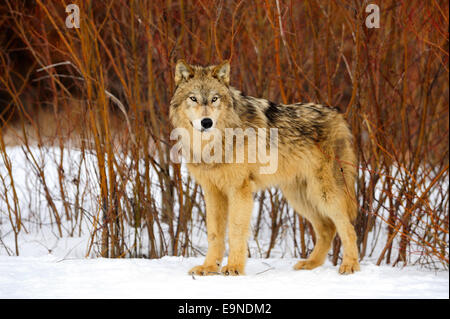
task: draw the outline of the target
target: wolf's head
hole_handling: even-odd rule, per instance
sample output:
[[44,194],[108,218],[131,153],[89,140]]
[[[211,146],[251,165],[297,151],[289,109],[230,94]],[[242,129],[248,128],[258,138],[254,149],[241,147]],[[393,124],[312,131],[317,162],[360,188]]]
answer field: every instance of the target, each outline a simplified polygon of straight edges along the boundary
[[187,64],[185,61],[181,60],[177,62],[175,70],[175,79],[176,89],[171,102],[170,110],[172,122],[176,127],[185,124],[191,125],[195,129],[206,132],[215,128],[222,129],[225,124],[225,113],[228,108],[232,107],[232,98],[229,91],[230,71],[230,63],[226,61],[218,65],[214,65],[205,67],[192,65]]

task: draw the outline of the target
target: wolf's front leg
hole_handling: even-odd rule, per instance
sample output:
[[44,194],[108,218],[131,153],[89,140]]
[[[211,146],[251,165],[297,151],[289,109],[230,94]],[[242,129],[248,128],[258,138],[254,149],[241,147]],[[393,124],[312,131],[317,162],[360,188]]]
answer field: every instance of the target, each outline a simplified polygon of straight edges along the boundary
[[225,195],[212,185],[202,185],[205,200],[206,210],[207,235],[208,237],[208,251],[203,265],[196,266],[189,271],[189,274],[204,275],[211,275],[218,274],[223,257],[225,248],[225,236],[228,206],[228,200]]
[[229,195],[229,216],[228,220],[229,242],[229,251],[228,264],[222,268],[221,272],[225,275],[241,275],[246,274],[244,273],[247,256],[247,241],[249,234],[250,223],[253,205],[253,197],[252,192],[249,186],[245,183],[244,187],[234,190]]

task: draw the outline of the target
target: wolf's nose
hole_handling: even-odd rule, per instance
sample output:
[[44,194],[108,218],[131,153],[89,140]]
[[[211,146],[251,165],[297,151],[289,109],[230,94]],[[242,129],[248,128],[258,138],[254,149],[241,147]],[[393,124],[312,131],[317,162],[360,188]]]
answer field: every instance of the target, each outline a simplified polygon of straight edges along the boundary
[[211,128],[213,125],[213,121],[209,118],[205,118],[201,120],[201,124],[202,128],[207,129]]

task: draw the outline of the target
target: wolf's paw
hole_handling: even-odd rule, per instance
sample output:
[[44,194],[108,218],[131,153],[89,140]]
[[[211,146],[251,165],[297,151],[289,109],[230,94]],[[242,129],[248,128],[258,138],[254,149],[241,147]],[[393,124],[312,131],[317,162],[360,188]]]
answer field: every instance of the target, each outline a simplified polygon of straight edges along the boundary
[[188,274],[193,275],[205,276],[210,275],[215,275],[220,274],[218,270],[219,270],[219,266],[217,265],[200,265],[194,267],[190,270],[189,270]]
[[244,275],[244,266],[242,265],[226,265],[221,269],[221,273],[224,275],[229,276],[235,276]]
[[360,270],[360,268],[359,264],[357,260],[353,260],[349,261],[344,260],[341,265],[339,269],[339,273],[342,274],[351,274],[355,272]]
[[321,265],[322,264],[318,262],[313,260],[301,260],[303,261],[299,261],[294,267],[295,270],[310,270],[315,268]]

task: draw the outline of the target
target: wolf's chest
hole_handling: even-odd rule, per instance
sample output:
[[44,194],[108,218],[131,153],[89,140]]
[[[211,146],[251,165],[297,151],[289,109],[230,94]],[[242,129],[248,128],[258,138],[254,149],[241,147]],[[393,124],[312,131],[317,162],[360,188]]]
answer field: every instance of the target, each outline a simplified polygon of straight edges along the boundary
[[212,184],[218,188],[224,190],[234,186],[238,186],[242,185],[245,181],[249,181],[249,176],[251,175],[249,169],[246,165],[238,164],[240,165],[235,164],[199,165],[188,164],[188,169],[191,174],[200,185],[209,183]]

